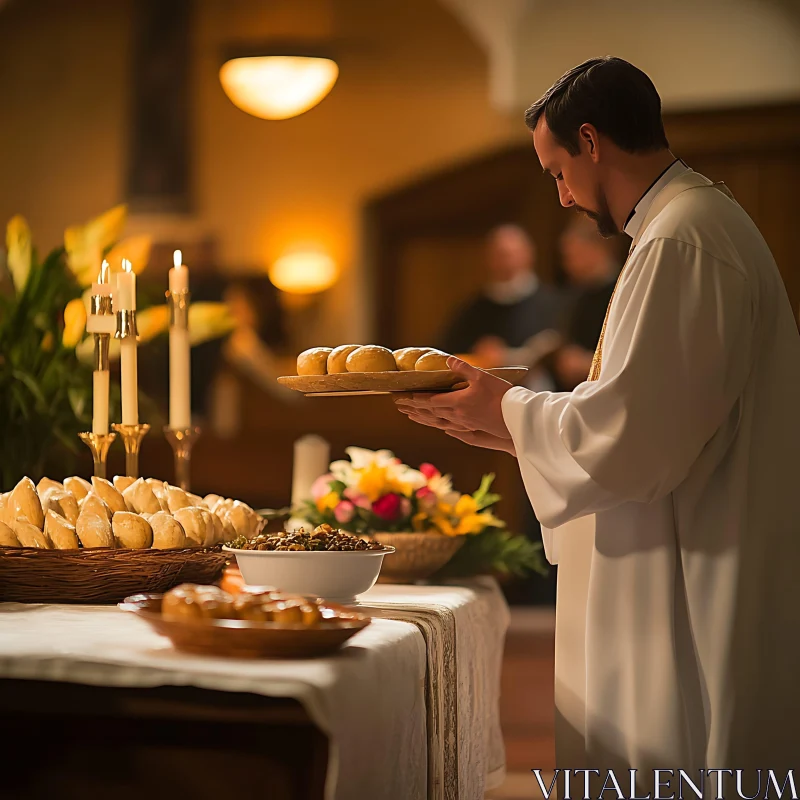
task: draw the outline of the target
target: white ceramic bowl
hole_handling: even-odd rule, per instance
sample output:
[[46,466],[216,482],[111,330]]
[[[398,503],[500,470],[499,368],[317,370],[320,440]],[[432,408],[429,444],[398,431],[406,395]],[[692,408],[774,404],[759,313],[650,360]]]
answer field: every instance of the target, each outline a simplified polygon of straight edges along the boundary
[[356,603],[356,596],[370,589],[376,582],[380,572],[384,555],[394,553],[394,548],[388,547],[382,550],[328,551],[290,551],[240,550],[224,546],[223,550],[234,553],[245,584],[271,586],[290,593],[313,595],[336,603]]

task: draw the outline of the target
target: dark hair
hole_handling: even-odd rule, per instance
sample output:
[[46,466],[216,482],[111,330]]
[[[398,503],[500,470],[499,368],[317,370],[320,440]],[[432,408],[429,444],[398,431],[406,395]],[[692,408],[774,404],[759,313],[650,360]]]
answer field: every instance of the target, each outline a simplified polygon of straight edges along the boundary
[[669,147],[661,116],[661,100],[653,83],[645,73],[623,59],[607,56],[588,60],[564,74],[542,97],[530,106],[525,115],[526,125],[533,131],[543,114],[556,140],[573,156],[579,153],[578,129],[584,124],[589,123],[623,150],[630,153],[649,152]]

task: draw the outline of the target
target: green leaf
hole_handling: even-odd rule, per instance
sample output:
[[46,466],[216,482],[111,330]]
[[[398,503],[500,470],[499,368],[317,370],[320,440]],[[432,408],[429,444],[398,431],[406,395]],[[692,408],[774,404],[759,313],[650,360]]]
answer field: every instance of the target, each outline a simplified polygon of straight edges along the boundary
[[501,496],[496,494],[491,494],[489,490],[495,478],[495,474],[491,473],[483,476],[480,487],[472,496],[475,501],[479,510],[483,510],[495,504],[500,501]]
[[67,392],[71,408],[77,418],[83,418],[85,413],[87,397],[87,393],[82,388],[71,387]]
[[464,577],[490,573],[509,574],[522,577],[532,572],[547,576],[548,569],[541,553],[542,547],[541,543],[530,541],[527,537],[496,528],[492,528],[477,534],[468,536],[463,545],[452,558],[434,577],[436,579]]

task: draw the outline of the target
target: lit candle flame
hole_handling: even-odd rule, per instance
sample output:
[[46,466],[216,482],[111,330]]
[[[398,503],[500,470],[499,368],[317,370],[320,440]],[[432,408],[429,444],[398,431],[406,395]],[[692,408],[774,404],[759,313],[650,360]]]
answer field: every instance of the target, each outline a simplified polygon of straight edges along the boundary
[[182,266],[182,250],[175,250],[173,254],[173,262],[176,269]]
[[123,258],[122,261],[122,269],[127,272],[131,272],[132,270],[132,264],[130,260]]
[[101,269],[99,274],[98,283],[103,284],[109,283],[109,264],[107,260],[103,260],[101,265]]

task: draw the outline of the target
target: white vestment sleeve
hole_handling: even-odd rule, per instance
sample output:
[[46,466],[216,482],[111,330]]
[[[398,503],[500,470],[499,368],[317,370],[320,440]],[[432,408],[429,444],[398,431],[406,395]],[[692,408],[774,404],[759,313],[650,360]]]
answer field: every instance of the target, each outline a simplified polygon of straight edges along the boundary
[[654,239],[640,246],[631,258],[615,294],[604,344],[600,380],[582,383],[571,393],[532,392],[517,386],[503,397],[503,415],[512,437],[528,494],[541,525],[551,529],[574,519],[631,501],[646,503],[665,496],[683,481],[698,455],[730,413],[742,389],[751,365],[752,301],[749,284],[738,269],[689,244],[672,239]]

